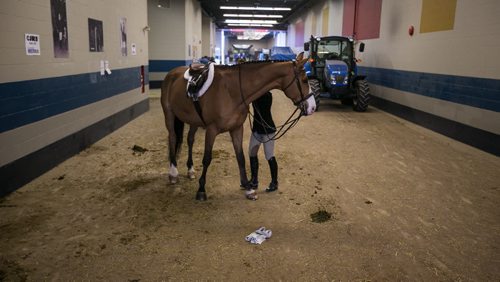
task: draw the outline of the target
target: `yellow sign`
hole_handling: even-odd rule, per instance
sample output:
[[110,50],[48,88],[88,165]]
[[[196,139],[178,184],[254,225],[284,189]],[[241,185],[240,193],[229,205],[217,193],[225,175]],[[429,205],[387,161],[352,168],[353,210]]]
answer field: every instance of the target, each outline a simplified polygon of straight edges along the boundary
[[422,0],[422,9],[420,29],[420,33],[434,32],[436,31],[453,30],[454,26],[456,6],[457,0]]

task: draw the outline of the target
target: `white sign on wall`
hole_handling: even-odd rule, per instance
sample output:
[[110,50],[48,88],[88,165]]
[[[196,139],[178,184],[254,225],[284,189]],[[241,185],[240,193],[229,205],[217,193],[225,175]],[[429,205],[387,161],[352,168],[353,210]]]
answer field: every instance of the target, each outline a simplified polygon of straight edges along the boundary
[[26,55],[31,56],[36,55],[40,55],[40,36],[36,34],[25,34],[25,39]]

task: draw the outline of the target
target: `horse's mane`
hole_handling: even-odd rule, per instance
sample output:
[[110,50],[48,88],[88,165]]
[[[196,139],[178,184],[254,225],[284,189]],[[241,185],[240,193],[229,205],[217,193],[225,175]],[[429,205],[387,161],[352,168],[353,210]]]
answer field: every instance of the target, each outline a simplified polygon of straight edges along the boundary
[[253,64],[251,65],[258,64],[272,63],[287,62],[292,62],[289,60],[265,60],[261,61],[249,61],[241,63],[239,63],[231,65],[216,65],[216,67],[221,68],[235,68],[241,65],[246,65]]

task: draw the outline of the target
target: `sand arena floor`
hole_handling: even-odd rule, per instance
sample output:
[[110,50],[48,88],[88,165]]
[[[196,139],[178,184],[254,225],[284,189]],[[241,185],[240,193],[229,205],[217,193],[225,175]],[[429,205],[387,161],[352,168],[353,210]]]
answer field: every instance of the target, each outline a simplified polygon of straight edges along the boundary
[[[409,280],[432,281],[500,281],[500,158],[459,143],[373,108],[365,113],[357,113],[335,101],[323,100],[319,112],[306,118],[276,143],[280,187],[278,193],[266,194],[259,188],[259,201],[247,201],[240,189],[237,165],[229,135],[225,133],[217,137],[206,186],[209,199],[205,202],[194,201],[198,181],[185,178],[186,147],[181,153],[179,170],[182,176],[177,185],[167,185],[166,131],[158,98],[152,98],[150,111],[53,169],[16,192],[0,200],[0,280],[10,281],[73,280],[145,281],[162,280],[194,280],[261,281],[265,280],[310,281],[316,280],[379,281]],[[275,93],[273,110],[277,123],[284,121],[294,106],[280,93]],[[272,229],[273,237],[260,245],[251,245],[244,240],[245,236],[260,226]],[[197,171],[201,171],[204,131],[200,130],[197,135],[194,158]],[[260,182],[265,185],[269,180],[269,171],[261,150]],[[331,213],[330,221],[314,223],[310,215],[319,211]],[[133,151],[134,144],[148,150],[142,153]],[[248,122],[243,146],[248,146]]]

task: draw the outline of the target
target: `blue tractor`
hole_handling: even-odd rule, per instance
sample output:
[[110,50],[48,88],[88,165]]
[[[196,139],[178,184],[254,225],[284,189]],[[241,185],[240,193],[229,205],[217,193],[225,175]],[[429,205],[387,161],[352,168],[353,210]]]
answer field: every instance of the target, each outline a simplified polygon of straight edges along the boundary
[[[356,60],[354,56],[354,42],[351,38],[338,36],[318,37],[311,36],[310,41],[304,44],[304,50],[309,52],[309,60],[305,66],[306,73],[308,77],[312,93],[317,97],[316,102],[319,108],[319,97],[338,99],[345,105],[351,105],[355,111],[362,112],[366,111],[370,100],[370,92],[366,77],[357,74]],[[360,53],[364,51],[364,43],[360,43],[359,49]]]

